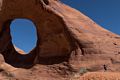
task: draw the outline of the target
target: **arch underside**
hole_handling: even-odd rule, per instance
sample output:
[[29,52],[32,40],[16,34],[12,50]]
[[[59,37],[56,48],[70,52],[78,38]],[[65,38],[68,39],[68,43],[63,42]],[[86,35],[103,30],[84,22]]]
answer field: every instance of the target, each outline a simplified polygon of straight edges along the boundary
[[[2,53],[4,57],[6,62],[16,67],[29,67],[37,63],[46,64],[51,64],[63,62],[68,60],[69,56],[69,54],[72,50],[71,41],[69,41],[69,35],[65,30],[65,26],[63,21],[55,14],[51,11],[44,10],[46,9],[42,7],[39,6],[43,4],[41,3],[37,4],[35,3],[31,8],[30,4],[35,2],[33,1],[35,0],[30,0],[29,4],[25,4],[27,0],[24,0],[22,3],[22,0],[20,0],[14,4],[15,3],[10,1],[4,3],[3,6],[4,10],[1,12],[0,13],[0,17],[3,19],[0,19],[0,26],[2,26],[1,31],[2,33],[0,38],[2,39],[0,43],[1,47],[0,45],[1,54]],[[36,47],[28,54],[26,55],[22,55],[17,52],[14,47],[12,43],[10,32],[10,24],[13,19],[17,19],[15,18],[23,18],[28,19],[32,21],[35,23],[37,31],[37,35],[38,39]],[[16,5],[22,7],[15,7]],[[18,4],[20,4],[21,2],[22,6]],[[9,4],[9,5],[6,4],[10,3]],[[8,13],[9,11],[9,15]],[[7,6],[4,6],[5,5]],[[36,14],[37,13],[39,14]]]
[[[8,25],[2,26],[4,27],[2,28],[7,27],[5,30],[1,30],[4,31],[1,37],[1,39],[3,39],[4,44],[4,48],[2,47],[1,53],[2,53],[5,59],[5,61],[13,66],[18,67],[23,67],[28,68],[32,66],[37,63],[45,64],[49,64],[60,63],[64,61],[67,61],[69,57],[69,54],[71,50],[71,45],[68,40],[67,42],[66,32],[65,34],[64,29],[61,33],[61,31],[57,33],[54,33],[47,31],[48,32],[47,35],[43,33],[44,34],[43,37],[40,37],[39,34],[39,32],[37,36],[39,37],[37,43],[36,47],[28,54],[24,55],[20,54],[16,51],[12,42],[12,37],[11,39],[10,31],[8,31],[8,28],[10,28],[9,24],[11,23],[4,23]],[[1,42],[1,46],[3,45]],[[45,28],[44,30],[46,30]],[[4,37],[5,36],[7,37]],[[6,39],[7,38],[9,39]]]

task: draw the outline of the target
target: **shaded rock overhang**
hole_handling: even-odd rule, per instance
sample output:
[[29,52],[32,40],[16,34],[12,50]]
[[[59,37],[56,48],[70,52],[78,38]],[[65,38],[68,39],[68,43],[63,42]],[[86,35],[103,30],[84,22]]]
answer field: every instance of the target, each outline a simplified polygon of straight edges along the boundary
[[[44,61],[43,60],[55,58],[64,57],[68,55],[71,51],[72,47],[71,48],[71,43],[68,38],[67,36],[68,36],[66,31],[64,28],[65,25],[61,18],[51,10],[49,9],[47,9],[48,2],[47,1],[31,0],[28,3],[28,0],[21,0],[17,1],[13,0],[14,1],[8,1],[4,0],[3,2],[2,0],[2,5],[0,13],[1,21],[0,19],[1,30],[0,28],[1,35],[1,39],[0,48],[1,52],[4,56],[5,59],[7,63],[14,65],[20,64],[21,66],[23,63],[27,64],[44,63]],[[31,20],[36,26],[38,39],[36,47],[28,54],[24,55],[19,54],[14,48],[11,40],[10,29],[10,24],[12,20],[13,20],[19,18],[23,18]],[[49,61],[45,61],[45,63],[47,62]],[[60,60],[56,61],[59,62],[59,61]]]

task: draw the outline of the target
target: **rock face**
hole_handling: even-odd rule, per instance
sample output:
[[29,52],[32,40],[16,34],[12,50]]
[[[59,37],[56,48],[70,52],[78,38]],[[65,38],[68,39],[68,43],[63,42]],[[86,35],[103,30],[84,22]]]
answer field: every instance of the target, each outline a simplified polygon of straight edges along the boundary
[[22,50],[20,49],[15,46],[14,45],[15,50],[19,53],[23,55],[28,54],[26,53]]
[[[33,76],[38,78],[38,80],[54,80],[52,77],[54,76],[55,80],[59,79],[62,80],[68,79],[68,75],[72,73],[73,72],[78,72],[82,68],[80,67],[85,68],[89,71],[120,71],[119,67],[120,67],[120,36],[117,35],[109,31],[104,29],[89,18],[78,11],[64,4],[57,0],[4,0],[0,0],[0,27],[1,25],[0,32],[0,51],[3,56],[4,56],[5,62],[15,67],[24,68],[30,68],[30,70],[27,70],[30,75],[32,70]],[[16,19],[17,18],[24,18],[32,20],[33,22],[36,26],[38,39],[36,47],[28,54],[24,55],[18,53],[15,49],[13,44],[12,44],[10,32],[10,24],[12,20]],[[23,80],[29,75],[24,75],[24,78],[21,79]],[[19,72],[16,72],[16,76],[18,74],[19,76]],[[42,75],[41,76],[41,77],[37,75],[36,74]],[[35,78],[28,78],[32,80]],[[35,64],[39,64],[36,67]],[[46,77],[45,74],[49,74]],[[40,71],[41,73],[38,72]]]

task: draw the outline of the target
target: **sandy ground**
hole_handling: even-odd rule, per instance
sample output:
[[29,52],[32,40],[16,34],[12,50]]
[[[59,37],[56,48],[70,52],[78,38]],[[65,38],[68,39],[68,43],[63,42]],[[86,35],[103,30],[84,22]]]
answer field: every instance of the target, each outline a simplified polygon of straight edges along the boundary
[[88,73],[87,73],[82,76],[81,77],[76,75],[69,80],[120,80],[120,73],[112,72],[90,72]]

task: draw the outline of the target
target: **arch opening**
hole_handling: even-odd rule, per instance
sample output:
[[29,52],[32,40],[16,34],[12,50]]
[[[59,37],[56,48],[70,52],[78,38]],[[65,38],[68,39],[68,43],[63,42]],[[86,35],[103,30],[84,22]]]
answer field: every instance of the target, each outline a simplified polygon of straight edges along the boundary
[[21,54],[28,54],[36,47],[37,41],[37,33],[35,24],[30,20],[28,19],[17,18],[19,19],[15,19],[11,22],[10,27],[10,33],[12,38],[12,42],[16,51]]

